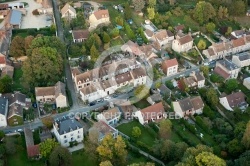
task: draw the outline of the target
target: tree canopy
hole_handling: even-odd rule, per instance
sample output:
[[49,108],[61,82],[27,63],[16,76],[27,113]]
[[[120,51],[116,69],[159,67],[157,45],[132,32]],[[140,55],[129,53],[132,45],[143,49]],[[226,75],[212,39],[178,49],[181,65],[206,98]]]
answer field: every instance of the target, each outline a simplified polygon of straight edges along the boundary
[[208,22],[209,20],[214,18],[216,15],[215,9],[214,8],[211,4],[211,3],[203,1],[199,1],[196,5],[196,6],[194,10],[194,14],[193,16],[196,21],[201,25]]
[[23,41],[24,39],[23,38],[19,36],[15,36],[12,41],[10,45],[10,56],[14,57],[16,59],[22,56],[25,56],[26,55],[24,42]]
[[40,152],[42,157],[47,158],[48,158],[55,147],[59,146],[59,144],[54,140],[56,139],[46,139],[45,141],[39,144],[39,146]]
[[67,148],[59,146],[58,146],[56,147],[55,147],[50,156],[49,161],[50,165],[53,166],[71,166],[72,164],[72,156]]
[[222,159],[210,152],[203,152],[199,154],[195,157],[196,163],[199,166],[212,166],[216,165],[217,166],[226,166],[226,162]]
[[134,8],[136,11],[140,11],[144,8],[145,4],[145,0],[132,0],[132,5],[133,3]]
[[164,139],[169,139],[171,136],[172,128],[172,124],[170,120],[168,119],[166,120],[162,120],[160,123],[159,130],[159,134],[160,138],[166,140]]
[[11,92],[12,79],[7,75],[6,75],[0,79],[0,93],[7,93]]
[[139,127],[135,126],[134,128],[133,126],[132,132],[132,136],[136,138],[140,137],[141,133],[141,131]]
[[247,124],[244,134],[242,140],[242,142],[246,149],[250,149],[250,120]]

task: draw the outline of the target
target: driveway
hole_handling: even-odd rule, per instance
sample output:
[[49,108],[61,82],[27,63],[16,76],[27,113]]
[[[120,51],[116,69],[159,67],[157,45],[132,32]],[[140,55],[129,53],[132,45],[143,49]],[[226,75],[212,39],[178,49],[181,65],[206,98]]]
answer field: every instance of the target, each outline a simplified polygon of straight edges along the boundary
[[27,12],[25,16],[22,17],[21,29],[34,28],[42,28],[48,26],[50,26],[52,21],[51,20],[49,21],[46,20],[48,16],[46,15],[40,15],[36,16],[32,14],[32,11],[36,9],[41,8],[42,6],[41,4],[37,3],[33,0],[20,0],[18,1],[13,1],[16,2],[24,2],[28,3],[28,7],[25,8]]
[[87,2],[91,4],[93,7],[95,12],[96,11],[97,11],[100,6],[102,6],[102,5],[96,2],[90,1],[78,1],[82,3],[85,2]]

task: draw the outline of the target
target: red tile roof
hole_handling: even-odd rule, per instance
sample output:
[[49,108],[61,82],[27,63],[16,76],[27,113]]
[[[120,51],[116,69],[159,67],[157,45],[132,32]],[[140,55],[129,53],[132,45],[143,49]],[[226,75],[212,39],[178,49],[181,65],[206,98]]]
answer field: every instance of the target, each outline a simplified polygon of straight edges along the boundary
[[87,30],[74,30],[72,31],[73,35],[73,38],[76,39],[87,39],[89,35],[89,31]]
[[28,146],[27,149],[28,157],[34,157],[39,155],[40,154],[39,145],[35,145],[31,146]]
[[244,37],[240,38],[239,38],[232,41],[233,46],[236,47],[242,46],[246,44],[245,43]]
[[0,64],[6,64],[6,60],[5,56],[0,56]]
[[170,67],[172,67],[178,65],[178,62],[176,58],[172,59],[163,61],[162,66],[163,71],[165,71]]
[[144,120],[156,119],[158,115],[159,116],[162,116],[164,113],[165,112],[162,102],[155,104],[151,106],[145,108],[141,110],[141,112],[143,116]]
[[97,20],[104,18],[105,18],[109,17],[109,13],[108,10],[99,10],[93,13],[95,16]]
[[229,74],[220,67],[218,65],[216,68],[215,66],[214,72],[219,75],[223,77],[224,79],[228,79],[230,75],[231,74]]

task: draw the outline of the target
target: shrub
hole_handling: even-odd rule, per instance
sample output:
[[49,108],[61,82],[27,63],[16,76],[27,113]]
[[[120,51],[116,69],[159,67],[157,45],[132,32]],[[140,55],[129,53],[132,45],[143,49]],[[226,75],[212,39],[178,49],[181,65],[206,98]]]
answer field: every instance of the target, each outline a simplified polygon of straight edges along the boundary
[[32,11],[32,14],[35,15],[39,15],[39,13],[37,9],[36,9]]

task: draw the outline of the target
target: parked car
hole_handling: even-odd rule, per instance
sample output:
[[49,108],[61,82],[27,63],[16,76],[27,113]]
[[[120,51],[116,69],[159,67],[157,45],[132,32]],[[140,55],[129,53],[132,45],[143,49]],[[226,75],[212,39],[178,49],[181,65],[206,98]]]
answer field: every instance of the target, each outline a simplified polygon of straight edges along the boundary
[[92,106],[96,104],[96,102],[91,102],[87,105]]
[[23,132],[23,129],[18,129],[17,131],[19,132]]
[[112,98],[109,96],[108,96],[104,98],[104,100],[108,100]]

